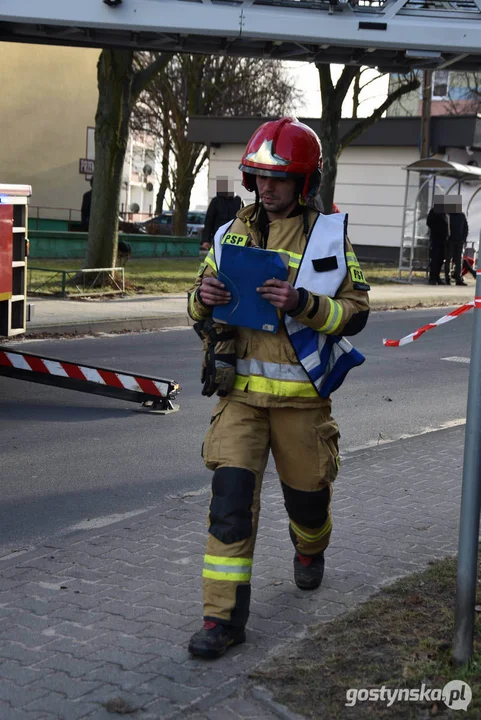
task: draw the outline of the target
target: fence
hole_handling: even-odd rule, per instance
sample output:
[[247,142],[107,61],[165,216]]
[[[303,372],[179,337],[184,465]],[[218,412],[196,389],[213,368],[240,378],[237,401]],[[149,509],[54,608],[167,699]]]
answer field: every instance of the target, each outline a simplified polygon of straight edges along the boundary
[[[118,294],[125,293],[124,267],[67,270],[37,267],[29,265],[27,275],[27,292],[37,294],[54,292],[62,297],[70,295],[79,297],[89,295]],[[107,274],[107,279],[102,279],[102,286],[96,286],[101,274]],[[107,280],[108,289],[105,288],[105,280]],[[121,279],[116,278],[118,273]],[[58,293],[56,287],[60,287]]]
[[[66,232],[31,230],[29,234],[30,246],[29,255],[30,259],[40,258],[45,259],[51,258],[82,259],[86,257],[88,237],[86,232]],[[122,233],[119,237],[131,245],[133,259],[143,258],[180,257],[199,257],[199,238],[150,235],[142,235]]]

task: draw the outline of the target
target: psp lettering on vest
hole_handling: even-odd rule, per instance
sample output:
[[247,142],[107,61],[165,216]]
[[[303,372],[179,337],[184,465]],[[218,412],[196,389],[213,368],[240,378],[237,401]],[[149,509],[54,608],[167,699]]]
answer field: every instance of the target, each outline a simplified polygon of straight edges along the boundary
[[242,246],[246,245],[248,239],[247,235],[239,235],[231,233],[227,233],[222,240],[222,244],[230,244]]

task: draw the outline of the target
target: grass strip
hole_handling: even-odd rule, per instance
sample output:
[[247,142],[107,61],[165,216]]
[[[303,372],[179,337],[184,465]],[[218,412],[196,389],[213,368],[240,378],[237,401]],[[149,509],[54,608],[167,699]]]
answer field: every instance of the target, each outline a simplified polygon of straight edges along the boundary
[[[264,685],[273,695],[275,700],[307,718],[325,718],[329,720],[340,718],[406,720],[419,720],[432,717],[465,717],[478,720],[481,715],[481,598],[477,602],[473,658],[469,665],[461,668],[452,664],[451,645],[453,640],[456,575],[456,559],[449,558],[432,562],[426,570],[400,580],[348,614],[314,629],[309,638],[293,645],[257,668],[250,676],[255,683]],[[448,709],[442,700],[414,701],[398,700],[388,706],[387,701],[359,701],[348,707],[347,689],[420,689],[423,684],[430,689],[442,689],[450,680],[463,680],[470,685],[473,695],[466,713]],[[477,564],[480,578],[481,564]]]
[[[150,294],[181,293],[186,291],[193,285],[201,260],[198,258],[147,258],[129,260],[125,268],[125,277],[127,294]],[[39,293],[56,295],[60,294],[61,286],[61,276],[52,272],[56,270],[76,270],[81,268],[83,260],[79,259],[39,259],[31,258],[29,262],[30,266],[52,269],[50,273],[41,272],[33,270],[28,272],[29,294],[34,294],[37,288]],[[367,282],[373,285],[389,284],[397,279],[397,267],[374,264],[362,264]],[[422,281],[426,276],[422,273],[412,273],[417,282]],[[75,293],[75,288],[67,283],[67,293]]]

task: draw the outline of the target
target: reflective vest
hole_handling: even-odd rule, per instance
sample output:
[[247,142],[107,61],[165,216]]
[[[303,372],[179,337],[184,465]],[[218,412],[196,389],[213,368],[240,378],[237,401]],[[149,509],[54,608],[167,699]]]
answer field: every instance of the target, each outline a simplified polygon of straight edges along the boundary
[[[349,370],[363,363],[365,358],[346,338],[317,331],[299,322],[286,313],[284,321],[289,338],[298,360],[320,397],[326,398],[341,385]],[[315,294],[334,298],[347,273],[345,253],[345,236],[347,224],[347,215],[338,213],[329,215],[319,215],[313,226],[301,260],[294,284],[296,288],[302,287]],[[228,222],[218,230],[214,239],[214,251],[217,267],[220,267],[223,242],[233,222]],[[242,367],[242,374],[247,374],[247,368]]]

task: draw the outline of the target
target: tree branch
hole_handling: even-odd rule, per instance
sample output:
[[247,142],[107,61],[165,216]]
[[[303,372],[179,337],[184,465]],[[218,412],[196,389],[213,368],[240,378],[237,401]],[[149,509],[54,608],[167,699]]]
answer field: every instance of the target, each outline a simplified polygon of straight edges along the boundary
[[161,53],[153,62],[143,69],[136,72],[132,83],[132,99],[135,101],[155,76],[163,70],[174,55],[171,53]]
[[403,96],[419,88],[420,82],[418,78],[414,78],[401,86],[389,94],[385,101],[377,108],[373,112],[370,116],[358,120],[351,129],[346,132],[339,142],[339,154],[368,128],[380,119],[385,111],[395,102]]
[[335,91],[336,95],[340,101],[341,105],[345,98],[354,78],[359,71],[359,67],[346,65],[343,68],[341,75],[335,87]]

